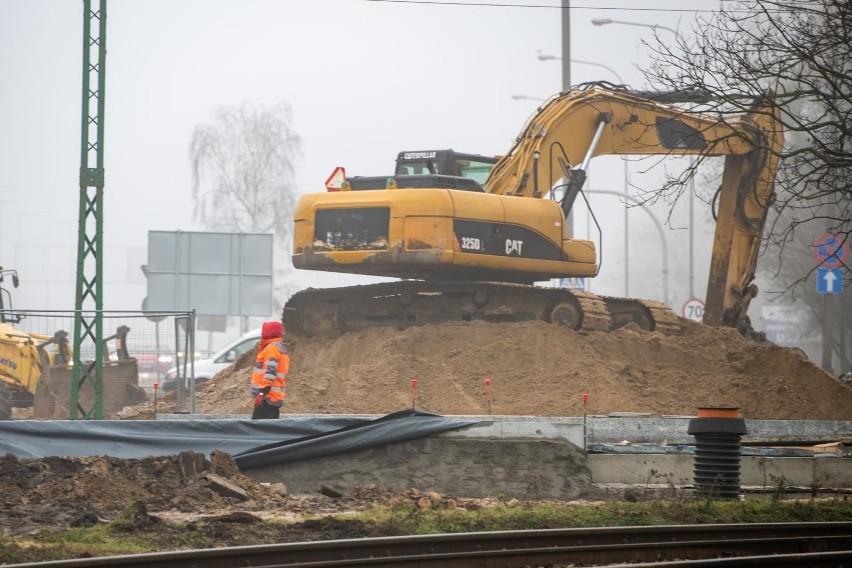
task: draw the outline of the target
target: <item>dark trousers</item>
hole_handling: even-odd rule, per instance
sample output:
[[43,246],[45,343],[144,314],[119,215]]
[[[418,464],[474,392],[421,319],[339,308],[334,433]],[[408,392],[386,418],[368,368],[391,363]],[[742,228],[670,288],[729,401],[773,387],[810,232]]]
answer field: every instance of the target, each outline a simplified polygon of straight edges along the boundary
[[270,404],[264,399],[260,406],[255,406],[251,418],[252,420],[265,419],[278,419],[280,415],[280,407]]

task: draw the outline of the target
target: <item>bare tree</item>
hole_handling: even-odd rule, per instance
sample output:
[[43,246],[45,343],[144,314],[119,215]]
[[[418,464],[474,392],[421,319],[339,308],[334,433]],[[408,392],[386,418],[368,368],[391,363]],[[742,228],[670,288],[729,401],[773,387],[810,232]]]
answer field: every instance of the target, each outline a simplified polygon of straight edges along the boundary
[[[664,42],[659,34],[653,44],[649,42],[653,63],[645,75],[659,90],[703,93],[707,109],[724,112],[743,112],[756,100],[768,96],[779,109],[786,143],[781,151],[773,212],[765,231],[765,245],[759,266],[764,274],[771,275],[777,293],[785,296],[788,303],[796,302],[808,306],[816,332],[820,326],[842,365],[849,365],[848,345],[849,329],[845,321],[852,318],[851,305],[846,297],[836,299],[834,310],[841,309],[830,330],[825,327],[827,299],[816,294],[814,279],[819,263],[811,253],[816,240],[823,232],[835,233],[850,247],[852,231],[852,5],[846,0],[755,0],[747,2],[725,2],[720,11],[698,21],[689,40],[680,34],[674,44]],[[694,168],[678,178],[670,179],[662,195],[677,198],[685,189],[684,181],[694,174]],[[844,272],[845,296],[850,294],[850,264],[847,260]],[[823,364],[828,360],[824,345]]]
[[[785,212],[775,216],[776,222],[767,227],[766,238],[777,245],[782,256],[786,244],[797,240],[813,242],[821,233],[830,232],[841,235],[847,242],[852,234],[852,68],[852,5],[846,0],[756,0],[747,2],[725,3],[720,11],[698,21],[691,40],[680,34],[674,44],[664,42],[662,35],[648,45],[654,62],[646,72],[647,77],[659,90],[704,93],[708,110],[743,113],[756,100],[768,94],[780,109],[785,139],[776,185],[775,210]],[[670,180],[663,195],[685,192],[685,177]],[[816,267],[816,262],[796,277],[801,284]],[[685,176],[694,174],[694,167]]]
[[[821,294],[817,292],[816,280],[817,274],[812,273],[815,260],[813,248],[807,241],[794,240],[786,243],[783,259],[777,245],[769,243],[758,269],[766,281],[782,283],[777,290],[767,290],[769,299],[782,308],[791,308],[795,310],[796,334],[799,340],[794,343],[813,343],[812,338],[823,337],[821,353],[810,353],[815,360],[820,360],[824,368],[840,373],[852,371],[852,289],[840,294]],[[810,274],[806,285],[785,287],[783,283],[799,282],[804,274]],[[774,219],[774,224],[783,226],[791,223],[784,219]],[[788,213],[783,211],[782,216]]]
[[275,256],[275,304],[283,304],[291,292],[287,285],[285,275],[291,267],[289,252],[292,240],[293,213],[297,197],[294,178],[296,161],[301,155],[301,137],[292,129],[291,108],[283,102],[269,108],[244,102],[240,107],[218,107],[208,122],[195,127],[190,148],[193,179],[194,217],[210,230],[253,233],[272,233],[277,251]]

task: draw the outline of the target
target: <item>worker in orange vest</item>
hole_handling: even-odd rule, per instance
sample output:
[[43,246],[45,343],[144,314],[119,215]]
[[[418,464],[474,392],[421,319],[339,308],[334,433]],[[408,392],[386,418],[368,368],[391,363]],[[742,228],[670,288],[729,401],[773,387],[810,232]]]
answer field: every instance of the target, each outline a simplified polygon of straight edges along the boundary
[[254,408],[251,419],[278,419],[285,397],[286,377],[288,372],[290,359],[287,349],[283,342],[284,329],[281,321],[270,321],[263,324],[261,332],[261,339],[251,379],[251,390],[254,401]]

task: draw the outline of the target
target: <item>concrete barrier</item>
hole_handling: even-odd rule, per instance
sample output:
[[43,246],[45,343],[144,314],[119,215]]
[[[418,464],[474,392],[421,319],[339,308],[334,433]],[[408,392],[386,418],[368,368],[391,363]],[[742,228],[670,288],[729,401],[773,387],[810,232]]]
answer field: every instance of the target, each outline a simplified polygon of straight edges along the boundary
[[592,476],[582,452],[578,447],[564,440],[475,436],[470,438],[439,435],[295,463],[250,469],[244,473],[262,482],[284,482],[291,493],[314,493],[324,485],[342,493],[359,485],[380,484],[397,491],[413,488],[461,497],[503,496],[508,498],[569,500],[575,497],[592,482]]
[[[743,489],[780,489],[789,487],[835,489],[852,489],[852,458],[830,457],[779,457],[741,456],[740,482]],[[693,460],[691,454],[589,454],[587,460],[593,483],[602,484],[656,485],[690,486],[693,482]]]
[[[341,489],[361,484],[378,483],[398,490],[412,487],[460,496],[502,495],[530,499],[571,499],[586,484],[692,486],[694,437],[686,433],[690,417],[614,416],[564,417],[463,416],[467,420],[480,420],[478,424],[432,437],[294,464],[246,472],[262,481],[284,481],[293,493],[314,492],[321,484]],[[767,449],[767,455],[742,455],[741,484],[744,489],[777,489],[788,487],[852,490],[852,458],[830,453],[799,457],[777,456]],[[852,437],[852,421],[770,421],[746,420],[747,431],[742,444],[751,444],[750,453],[759,453],[765,445],[793,446],[835,441]],[[618,447],[618,453],[590,453],[586,455],[582,448],[609,444]],[[196,415],[184,415],[184,419],[200,418]]]

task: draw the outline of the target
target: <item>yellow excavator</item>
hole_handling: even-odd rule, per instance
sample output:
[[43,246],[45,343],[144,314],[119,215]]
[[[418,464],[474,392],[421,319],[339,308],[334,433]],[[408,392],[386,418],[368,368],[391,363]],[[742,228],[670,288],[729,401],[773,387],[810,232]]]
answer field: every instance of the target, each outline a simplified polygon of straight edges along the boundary
[[552,97],[529,120],[507,154],[498,158],[442,150],[399,153],[394,176],[345,178],[345,172],[327,186],[330,191],[302,196],[295,211],[293,263],[295,268],[400,278],[394,282],[338,288],[304,290],[293,295],[284,307],[283,318],[291,334],[322,335],[376,326],[404,327],[449,321],[507,321],[542,320],[584,331],[610,331],[632,322],[647,330],[678,333],[681,321],[665,304],[656,301],[600,296],[583,291],[535,286],[535,282],[564,277],[595,277],[598,271],[595,243],[567,235],[566,218],[583,186],[591,159],[603,155],[684,155],[725,156],[725,170],[717,196],[718,215],[704,320],[706,324],[734,326],[745,333],[751,329],[747,314],[749,301],[756,293],[753,281],[759,244],[772,196],[782,135],[776,107],[769,100],[756,102],[748,112],[725,116],[694,112],[617,88],[593,84]]
[[[72,350],[69,345],[67,331],[57,331],[51,336],[27,332],[20,328],[24,316],[12,309],[10,292],[1,285],[6,278],[10,278],[15,289],[20,284],[17,271],[0,268],[0,420],[12,419],[13,408],[33,408],[33,417],[47,419],[69,419],[70,406]],[[137,362],[127,353],[126,338],[130,328],[121,325],[116,334],[104,340],[104,360],[103,404],[105,412],[114,412],[124,407],[146,401],[148,396],[138,385]],[[77,400],[89,407],[94,403],[94,392],[90,389],[82,389]],[[115,339],[115,356],[111,358],[107,342]]]

